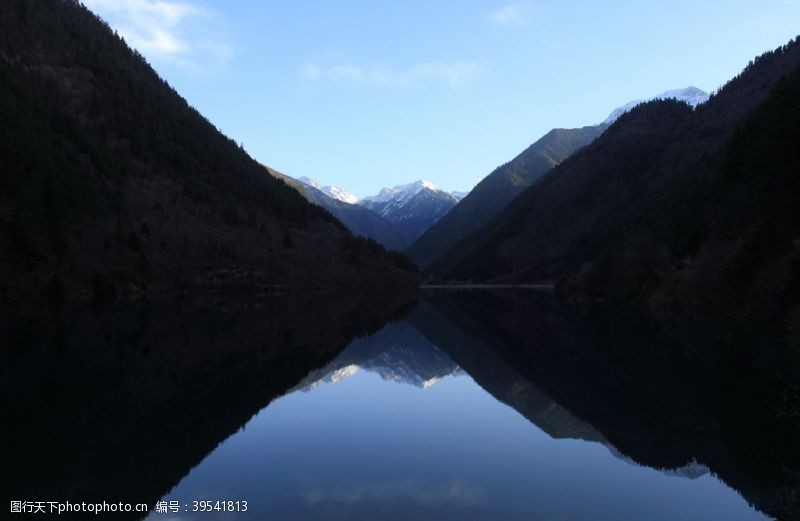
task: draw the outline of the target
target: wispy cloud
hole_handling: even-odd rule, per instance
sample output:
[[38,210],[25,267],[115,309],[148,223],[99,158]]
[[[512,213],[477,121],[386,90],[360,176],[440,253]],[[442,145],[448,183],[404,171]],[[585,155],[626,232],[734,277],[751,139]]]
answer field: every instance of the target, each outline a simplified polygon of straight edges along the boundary
[[457,480],[439,483],[413,479],[406,480],[372,483],[339,484],[326,488],[311,486],[306,493],[306,502],[311,505],[330,502],[348,505],[378,501],[385,502],[402,501],[406,503],[431,507],[439,507],[445,505],[453,505],[463,507],[472,507],[485,503],[485,492],[480,488]]
[[82,0],[85,5],[103,18],[132,46],[150,59],[165,60],[196,70],[200,70],[209,65],[216,66],[222,65],[230,59],[232,53],[229,44],[221,37],[220,22],[215,13],[199,5],[190,2],[178,0]]
[[310,81],[327,81],[382,86],[410,86],[426,83],[438,83],[445,84],[451,87],[456,87],[480,76],[484,68],[482,64],[477,62],[456,60],[448,62],[418,62],[404,68],[376,67],[364,67],[346,63],[327,66],[322,66],[315,63],[308,63],[300,71],[303,78]]
[[502,7],[490,13],[488,16],[489,21],[494,25],[501,26],[515,26],[519,27],[525,25],[528,20],[528,10],[518,5],[510,4]]

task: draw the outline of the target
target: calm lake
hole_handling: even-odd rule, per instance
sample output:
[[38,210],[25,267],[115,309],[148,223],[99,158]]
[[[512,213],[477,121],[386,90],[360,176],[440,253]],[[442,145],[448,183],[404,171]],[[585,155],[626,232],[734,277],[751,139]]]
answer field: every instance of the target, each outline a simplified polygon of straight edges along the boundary
[[124,501],[149,504],[150,514],[103,514],[102,519],[195,520],[455,519],[460,520],[729,520],[796,519],[798,514],[800,454],[797,406],[797,363],[779,342],[751,341],[751,348],[714,347],[668,341],[639,322],[582,313],[556,296],[532,290],[458,291],[425,292],[418,301],[325,296],[312,302],[280,296],[257,304],[236,302],[170,303],[59,315],[58,320],[18,319],[6,327],[3,371],[6,465],[4,489],[13,501]]

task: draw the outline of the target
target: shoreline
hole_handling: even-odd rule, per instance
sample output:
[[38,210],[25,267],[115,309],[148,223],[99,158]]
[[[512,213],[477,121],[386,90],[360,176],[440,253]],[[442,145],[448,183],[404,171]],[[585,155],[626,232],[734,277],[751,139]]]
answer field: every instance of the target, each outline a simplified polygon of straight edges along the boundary
[[481,283],[469,284],[422,284],[419,288],[424,290],[429,289],[453,289],[457,290],[462,289],[531,289],[545,291],[553,291],[557,288],[555,283],[541,282],[543,283],[517,284],[485,284]]

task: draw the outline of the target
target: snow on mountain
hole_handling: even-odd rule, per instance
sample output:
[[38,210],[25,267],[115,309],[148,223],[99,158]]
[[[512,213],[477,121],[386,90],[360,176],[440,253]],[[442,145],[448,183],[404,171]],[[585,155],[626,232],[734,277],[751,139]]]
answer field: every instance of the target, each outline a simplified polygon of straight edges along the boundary
[[[316,180],[306,177],[300,177],[297,181],[322,193],[332,199],[358,206],[364,210],[375,214],[392,229],[391,242],[385,237],[378,241],[391,249],[404,249],[444,215],[465,196],[467,192],[449,192],[440,189],[428,180],[420,180],[410,183],[382,189],[378,194],[360,199],[356,196],[336,186],[322,186]],[[323,202],[315,201],[316,203],[326,207],[353,231],[345,216],[339,214]]]
[[362,365],[353,364],[333,370],[327,373],[321,372],[313,372],[297,387],[304,392],[313,391],[323,384],[337,384],[355,375],[361,370],[377,374],[385,381],[411,385],[423,389],[431,387],[444,378],[461,374],[461,370],[456,366],[443,374],[429,375],[424,376],[420,374],[402,360],[385,356],[379,361],[371,360]]
[[385,187],[376,195],[363,198],[362,201],[375,202],[380,203],[390,201],[402,202],[408,200],[426,188],[433,191],[440,191],[432,182],[425,180],[419,180],[412,183],[390,187]]
[[379,194],[363,198],[358,204],[376,213],[396,226],[406,241],[406,246],[410,244],[456,205],[459,199],[447,192],[438,188],[431,182],[423,180],[407,184],[382,189]]
[[346,203],[353,204],[358,203],[359,199],[358,197],[336,186],[332,185],[321,186],[318,182],[313,179],[304,176],[299,178],[299,181],[305,184],[321,191],[332,198]]
[[358,203],[359,199],[358,197],[336,186],[324,186],[320,189],[328,196],[343,202],[354,204]]
[[603,123],[609,125],[615,122],[618,118],[638,105],[645,102],[657,99],[674,99],[685,102],[694,107],[705,102],[710,98],[709,94],[696,87],[691,86],[683,89],[670,90],[647,99],[641,100],[634,100],[614,110]]
[[361,368],[359,365],[353,364],[338,368],[326,373],[318,371],[312,373],[298,386],[302,391],[307,392],[314,390],[323,384],[335,384],[345,380],[358,373]]

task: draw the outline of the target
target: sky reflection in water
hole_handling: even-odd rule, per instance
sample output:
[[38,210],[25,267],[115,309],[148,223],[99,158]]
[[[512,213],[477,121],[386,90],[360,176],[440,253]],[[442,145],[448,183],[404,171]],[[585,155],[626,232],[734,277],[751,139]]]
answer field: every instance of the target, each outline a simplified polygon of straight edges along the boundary
[[[392,323],[372,337],[355,341],[328,366],[311,374],[293,391],[266,407],[194,468],[164,499],[190,505],[193,500],[248,500],[250,514],[180,513],[176,519],[494,519],[735,520],[768,519],[747,505],[743,498],[699,465],[673,471],[661,471],[637,465],[621,454],[589,425],[574,417],[555,403],[540,405],[538,416],[530,418],[498,400],[408,323]],[[559,417],[559,440],[552,437],[533,422]],[[497,374],[510,375],[513,371],[497,356]],[[528,394],[537,392],[528,381],[512,384]],[[166,519],[167,514],[151,514],[150,519]]]

